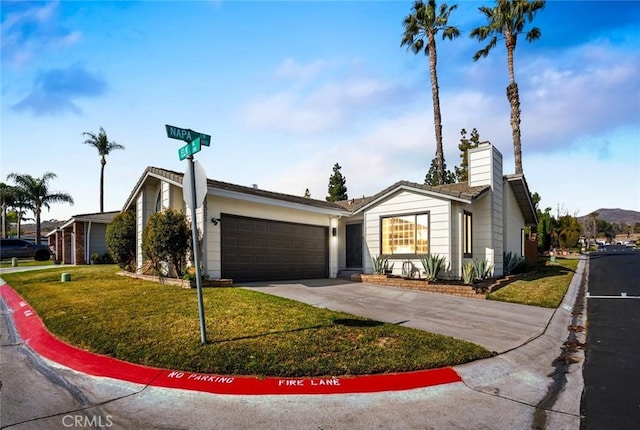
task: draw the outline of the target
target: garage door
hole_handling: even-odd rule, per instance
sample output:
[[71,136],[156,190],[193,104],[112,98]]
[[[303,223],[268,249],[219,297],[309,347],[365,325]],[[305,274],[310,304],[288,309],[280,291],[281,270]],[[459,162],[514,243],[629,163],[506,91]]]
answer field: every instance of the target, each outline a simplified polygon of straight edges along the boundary
[[234,282],[323,278],[328,277],[328,227],[282,222],[222,214],[221,219],[221,265],[223,278],[232,278]]

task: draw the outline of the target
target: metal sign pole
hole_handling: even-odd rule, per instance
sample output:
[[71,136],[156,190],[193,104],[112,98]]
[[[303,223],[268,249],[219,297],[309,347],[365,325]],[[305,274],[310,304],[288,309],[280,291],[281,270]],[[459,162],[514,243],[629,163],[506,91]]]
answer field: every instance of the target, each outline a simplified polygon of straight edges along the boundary
[[[201,341],[202,345],[207,343],[203,301],[201,274],[199,256],[199,249],[198,234],[196,216],[196,185],[194,167],[194,158],[192,154],[187,157],[188,163],[188,167],[190,171],[191,181],[189,185],[191,188],[191,202],[190,207],[192,226],[193,256],[196,274],[196,283],[198,303],[199,317],[200,323]],[[183,187],[187,185],[184,183]]]

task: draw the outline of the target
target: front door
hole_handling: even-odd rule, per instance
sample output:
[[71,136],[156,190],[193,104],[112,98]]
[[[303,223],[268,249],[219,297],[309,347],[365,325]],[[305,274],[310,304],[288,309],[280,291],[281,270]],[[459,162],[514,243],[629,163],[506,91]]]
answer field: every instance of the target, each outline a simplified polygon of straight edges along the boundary
[[362,224],[346,224],[346,268],[362,268]]

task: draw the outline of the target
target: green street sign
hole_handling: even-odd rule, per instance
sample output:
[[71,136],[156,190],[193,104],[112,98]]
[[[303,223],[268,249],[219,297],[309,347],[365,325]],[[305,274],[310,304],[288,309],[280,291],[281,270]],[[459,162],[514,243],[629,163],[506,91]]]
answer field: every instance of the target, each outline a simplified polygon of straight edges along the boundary
[[201,150],[201,138],[197,137],[186,145],[180,148],[178,152],[179,154],[179,158],[181,161],[194,154]]
[[200,138],[200,144],[204,146],[210,146],[211,136],[191,130],[192,129],[185,129],[169,125],[165,125],[168,137],[175,139],[182,140],[189,143],[194,141],[195,139]]

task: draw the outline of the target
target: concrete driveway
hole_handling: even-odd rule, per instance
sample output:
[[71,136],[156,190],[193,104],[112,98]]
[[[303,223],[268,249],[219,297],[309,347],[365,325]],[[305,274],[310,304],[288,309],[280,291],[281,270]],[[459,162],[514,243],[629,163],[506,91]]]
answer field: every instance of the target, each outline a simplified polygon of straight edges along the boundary
[[466,340],[483,346],[491,351],[502,353],[517,348],[542,334],[555,310],[544,308],[477,299],[456,297],[440,294],[353,282],[337,279],[326,279],[264,283],[248,283],[243,285],[248,289],[287,298],[323,308],[350,313],[379,321],[392,323]]

